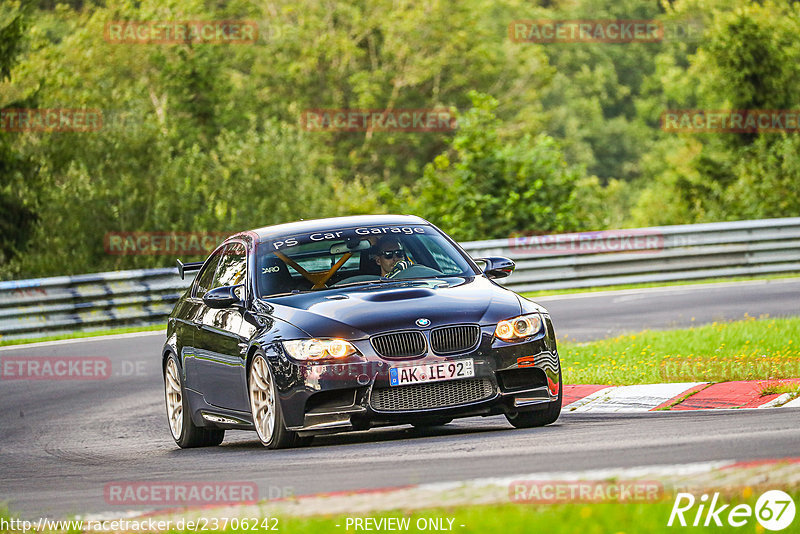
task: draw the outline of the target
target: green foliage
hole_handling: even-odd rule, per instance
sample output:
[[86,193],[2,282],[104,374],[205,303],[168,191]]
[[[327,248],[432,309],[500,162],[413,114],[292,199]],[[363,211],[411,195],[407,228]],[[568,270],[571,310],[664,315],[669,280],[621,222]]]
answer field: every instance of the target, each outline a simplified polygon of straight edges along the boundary
[[783,109],[796,103],[796,88],[799,74],[795,61],[798,53],[797,32],[800,12],[796,6],[781,6],[768,2],[763,6],[753,5],[745,6],[718,17],[709,34],[709,40],[706,47],[708,66],[714,69],[714,88],[717,93],[717,99],[723,100],[734,109]]
[[[254,49],[241,52],[248,59],[235,68],[241,74],[258,80],[257,90],[248,82],[234,89],[233,97],[241,110],[272,115],[295,124],[305,109],[395,109],[466,108],[470,102],[467,94],[470,89],[504,95],[507,117],[512,118],[539,106],[537,94],[550,74],[541,48],[514,45],[507,40],[507,22],[532,10],[514,1],[491,3],[481,0],[417,2],[392,0],[332,2],[280,0],[260,15],[268,53]],[[357,179],[372,189],[382,182],[394,188],[413,184],[419,177],[425,164],[444,148],[451,134],[446,132],[318,132],[317,136],[334,157],[333,164],[342,171],[343,181]]]
[[575,185],[580,172],[567,166],[553,139],[543,135],[534,137],[528,134],[516,139],[503,139],[499,130],[500,122],[496,116],[497,101],[486,95],[472,93],[473,107],[459,118],[459,129],[452,143],[452,149],[439,155],[425,167],[422,179],[409,198],[409,211],[417,213],[439,225],[459,240],[474,240],[482,238],[499,238],[533,232],[555,232],[575,229]]
[[[131,257],[106,254],[103,237],[109,232],[150,231],[202,231],[231,232],[297,219],[340,214],[329,201],[333,192],[324,164],[314,152],[308,134],[276,121],[270,121],[259,128],[253,126],[241,134],[223,130],[208,150],[196,142],[177,151],[160,137],[156,126],[141,125],[150,132],[132,134],[128,128],[121,128],[113,139],[108,135],[91,140],[85,139],[82,157],[54,175],[62,186],[44,193],[45,204],[65,202],[70,210],[46,210],[35,241],[54,244],[60,251],[57,268],[65,274],[122,268],[130,265]],[[35,272],[47,269],[53,259],[48,255],[31,254],[19,259],[17,266],[23,272]],[[174,262],[172,258],[160,256],[136,257],[138,266],[158,266]],[[123,146],[128,157],[124,159],[103,157],[108,153],[119,154]],[[149,135],[149,142],[135,143]]]
[[[585,166],[588,172],[606,181],[613,178],[630,180],[639,176],[637,161],[647,149],[647,140],[653,137],[653,131],[637,116],[636,97],[642,93],[647,76],[654,71],[655,52],[664,45],[657,43],[602,43],[592,44],[557,43],[544,45],[549,61],[556,69],[554,80],[543,92],[543,106],[548,119],[545,126],[545,131],[560,140],[569,161]],[[657,3],[635,0],[589,0],[566,3],[553,11],[551,18],[595,20],[631,19],[640,20],[656,18],[660,14]]]
[[791,214],[800,214],[800,161],[797,156],[800,152],[800,139],[796,135],[780,136],[773,140],[761,135],[748,149],[741,151],[742,157],[736,166],[736,181],[725,190],[725,203],[730,212],[742,218],[760,218],[781,217]]
[[[35,162],[27,155],[12,147],[13,135],[0,130],[0,265],[14,258],[29,242],[38,218],[35,205],[35,194],[31,193],[35,186]],[[27,9],[15,2],[2,6],[0,13],[0,88],[11,76],[11,70],[15,66],[24,47],[25,31],[28,25]],[[17,108],[33,102],[31,98],[15,100],[9,97],[0,100],[0,107]]]
[[[631,212],[631,221],[638,225],[683,223],[793,216],[798,215],[797,133],[721,133],[717,134],[665,134],[642,159],[646,184]],[[661,79],[671,109],[746,110],[771,109],[797,109],[799,101],[800,51],[796,36],[800,28],[800,8],[795,4],[768,2],[734,6],[727,2],[698,2],[676,2],[675,13],[679,15],[701,10],[706,28],[703,42],[694,55],[685,56],[681,50],[669,49],[658,60],[657,76]]]
[[26,14],[23,8],[18,4],[11,4],[13,5],[3,7],[3,11],[0,14],[0,81],[5,81],[10,77],[11,69],[17,61],[17,57],[22,50],[24,35],[27,24]]
[[574,218],[580,225],[580,229],[590,230],[623,228],[630,225],[630,212],[633,201],[638,190],[624,181],[611,179],[604,187],[597,176],[582,177],[575,184],[575,198],[574,202],[575,210]]
[[[800,173],[795,134],[677,134],[661,131],[659,120],[664,109],[797,108],[800,100],[800,6],[776,1],[682,0],[657,3],[647,0],[566,0],[537,4],[525,1],[295,0],[210,2],[206,0],[6,1],[0,7],[0,108],[82,108],[103,110],[104,126],[96,132],[0,132],[0,277],[24,277],[173,264],[171,256],[111,256],[103,250],[103,235],[113,231],[233,231],[301,218],[358,213],[412,212],[427,217],[460,240],[506,237],[514,233],[550,232],[798,215]],[[681,31],[659,43],[516,43],[508,38],[508,23],[522,19],[654,19]],[[303,111],[322,108],[383,109],[451,109],[460,116],[457,132],[308,132],[299,127]],[[256,44],[122,44],[106,41],[104,31],[110,21],[221,20],[252,20],[260,30]]]

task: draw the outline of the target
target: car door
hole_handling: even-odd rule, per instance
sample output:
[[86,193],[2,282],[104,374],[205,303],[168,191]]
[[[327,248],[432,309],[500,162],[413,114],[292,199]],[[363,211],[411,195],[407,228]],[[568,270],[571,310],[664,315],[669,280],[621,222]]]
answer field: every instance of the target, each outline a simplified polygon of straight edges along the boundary
[[198,344],[200,340],[199,331],[202,323],[205,305],[202,300],[202,296],[211,289],[222,252],[221,248],[212,253],[196,276],[191,288],[189,296],[184,302],[182,310],[184,321],[181,334],[183,345],[181,353],[185,375],[185,383],[186,387],[195,391],[201,391],[198,363]]
[[[198,377],[198,386],[208,404],[224,408],[242,411],[248,411],[248,399],[245,384],[245,364],[248,341],[241,332],[250,330],[245,327],[241,309],[236,306],[224,309],[211,309],[203,303],[201,307],[199,329],[196,334],[196,344]],[[231,242],[224,247],[220,255],[220,260],[210,289],[225,286],[244,285],[238,290],[242,299],[246,300],[247,258],[245,245],[240,242]]]

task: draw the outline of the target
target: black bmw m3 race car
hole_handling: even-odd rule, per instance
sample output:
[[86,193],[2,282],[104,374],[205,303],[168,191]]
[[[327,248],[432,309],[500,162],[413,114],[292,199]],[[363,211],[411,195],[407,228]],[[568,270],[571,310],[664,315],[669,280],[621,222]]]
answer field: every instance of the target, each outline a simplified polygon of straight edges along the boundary
[[515,428],[533,427],[553,423],[560,414],[562,399],[561,369],[553,326],[546,310],[493,281],[511,274],[515,264],[507,258],[491,257],[473,260],[459,245],[433,225],[418,217],[385,215],[311,220],[260,228],[231,236],[203,262],[179,264],[179,272],[198,271],[193,283],[180,298],[168,320],[167,337],[162,353],[168,421],[174,439],[181,448],[221,444],[226,429],[255,430],[264,446],[275,449],[306,444],[313,435],[391,425],[435,426],[445,424],[458,417],[504,415]]

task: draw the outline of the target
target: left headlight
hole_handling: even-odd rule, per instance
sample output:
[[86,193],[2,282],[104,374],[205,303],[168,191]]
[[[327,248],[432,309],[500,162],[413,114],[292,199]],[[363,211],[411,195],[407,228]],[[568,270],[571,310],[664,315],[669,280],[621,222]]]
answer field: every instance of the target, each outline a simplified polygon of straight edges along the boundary
[[283,341],[283,345],[289,355],[294,359],[303,361],[331,359],[341,359],[358,353],[353,345],[347,341],[339,339],[305,339],[297,340]]
[[543,322],[541,316],[537,313],[533,313],[519,316],[499,322],[496,327],[495,332],[495,336],[505,341],[515,341],[532,336],[540,332]]

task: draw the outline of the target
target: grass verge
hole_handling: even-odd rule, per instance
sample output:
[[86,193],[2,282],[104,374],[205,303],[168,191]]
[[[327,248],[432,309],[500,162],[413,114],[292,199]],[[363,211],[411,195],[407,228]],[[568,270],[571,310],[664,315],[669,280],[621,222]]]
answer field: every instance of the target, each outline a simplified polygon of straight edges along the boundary
[[[552,505],[514,504],[460,507],[444,509],[434,509],[409,514],[401,512],[374,514],[373,519],[408,517],[410,527],[406,532],[421,532],[435,529],[421,528],[430,520],[443,520],[445,528],[452,519],[452,532],[483,534],[494,532],[502,532],[506,534],[545,532],[549,534],[571,534],[674,533],[679,526],[667,526],[673,503],[672,499],[656,502],[620,503],[569,503]],[[346,520],[345,516],[337,518],[288,519],[280,522],[281,531],[293,534],[345,533],[354,531],[353,526],[345,530]],[[732,505],[747,504],[751,507],[755,506],[756,496],[752,495],[748,498],[734,497],[730,501]],[[715,532],[738,531],[726,526],[714,528]],[[755,531],[756,520],[752,517],[748,523],[750,533]],[[695,507],[686,517],[690,525],[694,518]],[[706,530],[701,527],[692,529],[693,532]],[[796,502],[799,494],[793,496]]]
[[712,284],[717,283],[744,281],[771,280],[796,278],[800,277],[800,273],[781,273],[783,274],[768,275],[756,277],[744,277],[714,278],[694,280],[688,280],[668,282],[658,282],[631,284],[624,284],[608,286],[602,286],[587,288],[580,288],[538,291],[522,293],[523,296],[535,300],[536,297],[573,294],[646,288]]
[[769,381],[761,385],[760,392],[761,397],[774,394],[783,394],[788,393],[795,397],[800,396],[800,382],[790,383]]
[[[265,517],[237,520],[233,529],[234,521],[219,518],[213,530],[218,532],[275,531],[291,534],[345,533],[368,530],[385,531],[426,532],[440,530],[468,534],[484,534],[492,532],[515,533],[546,532],[550,534],[614,534],[629,533],[668,534],[682,529],[677,518],[671,528],[668,524],[675,501],[670,493],[659,500],[631,502],[571,502],[555,504],[533,504],[524,502],[490,505],[475,505],[425,509],[411,512],[403,510],[362,514],[341,515],[334,517]],[[719,505],[729,505],[718,515],[722,526],[692,527],[698,508],[698,503],[682,515],[692,532],[765,532],[754,515],[742,518],[746,523],[744,527],[734,528],[727,523],[729,513],[735,506],[746,505],[753,511],[761,492],[748,487],[728,489],[719,496]],[[783,488],[795,502],[800,502],[800,489]],[[197,529],[187,529],[168,531],[197,534]],[[353,521],[357,518],[362,520],[362,528],[356,529]],[[380,520],[391,520],[395,528],[386,528],[387,523]],[[6,526],[11,518],[6,514],[1,514]],[[365,530],[363,521],[368,518],[371,528]],[[22,532],[21,530],[5,528],[1,532]],[[706,510],[702,510],[700,526],[706,518]],[[398,523],[406,528],[397,528]],[[208,522],[209,531],[213,523]],[[795,518],[793,525],[800,519]]]
[[726,322],[668,331],[647,331],[594,342],[580,343],[562,342],[559,347],[565,384],[594,384],[621,385],[695,381],[716,382],[736,380],[768,380],[800,377],[800,317],[764,319],[749,318],[741,321]]
[[116,328],[91,331],[74,332],[56,335],[34,338],[5,340],[0,336],[0,346],[18,345],[49,341],[95,337],[120,334],[164,330],[166,325],[154,325],[152,326],[139,326]]

